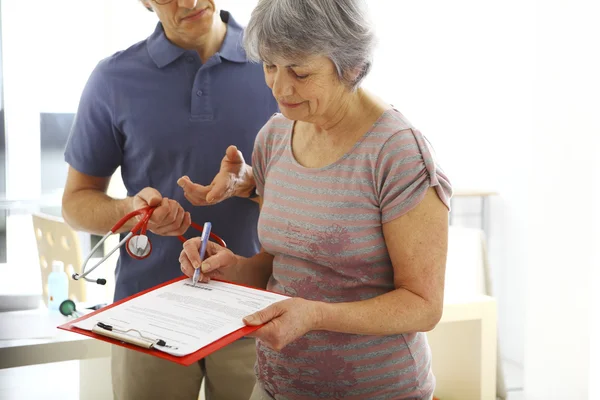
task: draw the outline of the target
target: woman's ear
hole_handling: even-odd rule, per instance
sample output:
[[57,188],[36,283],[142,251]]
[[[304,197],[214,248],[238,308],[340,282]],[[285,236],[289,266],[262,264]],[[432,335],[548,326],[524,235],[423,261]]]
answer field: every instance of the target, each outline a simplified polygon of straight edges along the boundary
[[364,68],[358,67],[353,68],[353,69],[346,71],[344,78],[348,82],[352,83],[356,82],[356,81],[361,74]]
[[352,85],[354,85],[365,77],[369,71],[371,66],[371,62],[366,62],[366,63],[351,69],[345,72],[343,77],[345,81]]

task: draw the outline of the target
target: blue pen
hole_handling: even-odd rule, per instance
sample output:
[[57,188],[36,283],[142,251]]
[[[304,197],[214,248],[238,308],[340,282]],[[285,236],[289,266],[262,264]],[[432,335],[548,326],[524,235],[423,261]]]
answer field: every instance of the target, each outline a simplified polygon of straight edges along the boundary
[[[206,222],[203,227],[201,239],[201,246],[199,254],[200,255],[201,263],[204,258],[212,226],[210,222]],[[193,277],[193,285],[196,286],[200,276],[201,268],[200,266],[199,268],[195,269]]]

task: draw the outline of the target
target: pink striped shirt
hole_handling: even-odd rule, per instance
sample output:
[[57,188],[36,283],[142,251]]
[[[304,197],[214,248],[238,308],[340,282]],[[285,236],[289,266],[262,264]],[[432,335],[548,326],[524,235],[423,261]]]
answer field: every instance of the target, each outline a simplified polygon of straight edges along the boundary
[[[393,269],[383,237],[382,225],[407,213],[421,201],[429,187],[434,187],[441,200],[448,206],[451,193],[450,183],[435,162],[427,141],[397,110],[387,110],[349,152],[334,163],[322,168],[305,168],[294,159],[291,148],[293,122],[280,114],[274,115],[257,136],[253,157],[253,166],[258,192],[264,199],[258,227],[261,244],[274,257],[273,270],[267,289],[284,294],[324,302],[352,302],[372,298],[394,290]],[[276,353],[258,340],[257,377],[267,392],[277,399],[428,399],[433,393],[435,379],[431,371],[431,356],[425,333],[413,333],[385,336],[366,336],[314,330]]]

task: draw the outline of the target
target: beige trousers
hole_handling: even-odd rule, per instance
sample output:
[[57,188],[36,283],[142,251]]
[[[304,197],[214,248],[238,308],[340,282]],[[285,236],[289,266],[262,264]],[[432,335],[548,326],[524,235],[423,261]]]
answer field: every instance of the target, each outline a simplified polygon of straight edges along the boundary
[[149,400],[154,399],[167,400],[198,400],[202,379],[205,378],[206,400],[248,400],[253,389],[256,380],[253,369],[256,357],[255,343],[254,339],[241,339],[217,351],[199,362],[187,367],[162,359],[118,346],[112,346],[112,358],[111,362],[113,391],[115,400]]

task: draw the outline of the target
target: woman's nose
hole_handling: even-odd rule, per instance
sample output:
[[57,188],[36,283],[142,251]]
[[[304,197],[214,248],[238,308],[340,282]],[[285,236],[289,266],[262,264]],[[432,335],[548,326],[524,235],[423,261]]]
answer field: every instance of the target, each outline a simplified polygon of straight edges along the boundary
[[285,76],[284,78],[281,74],[277,73],[274,78],[273,83],[273,93],[276,98],[279,98],[289,96],[293,93],[293,86]]

